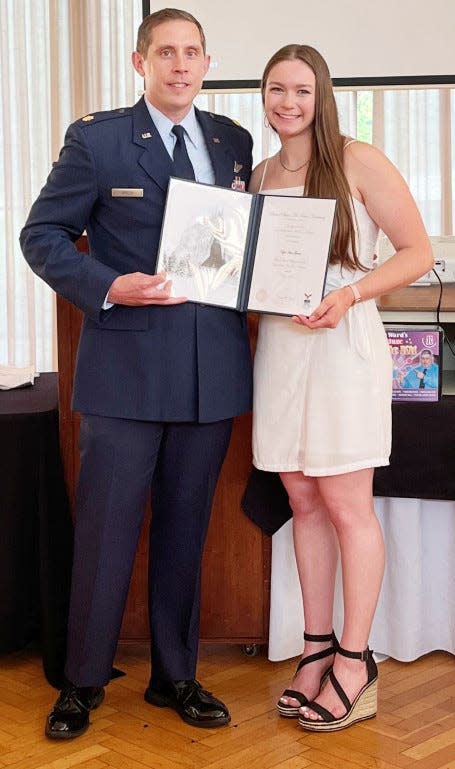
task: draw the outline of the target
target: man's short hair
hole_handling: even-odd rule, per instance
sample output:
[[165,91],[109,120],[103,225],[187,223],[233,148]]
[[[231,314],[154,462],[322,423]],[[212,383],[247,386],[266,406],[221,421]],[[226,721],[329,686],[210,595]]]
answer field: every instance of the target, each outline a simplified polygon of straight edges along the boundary
[[146,16],[142,22],[138,30],[136,49],[138,53],[145,57],[152,40],[152,33],[154,28],[167,21],[180,20],[186,21],[195,24],[198,29],[204,54],[206,54],[206,41],[204,32],[200,23],[193,15],[186,11],[173,8],[165,8]]

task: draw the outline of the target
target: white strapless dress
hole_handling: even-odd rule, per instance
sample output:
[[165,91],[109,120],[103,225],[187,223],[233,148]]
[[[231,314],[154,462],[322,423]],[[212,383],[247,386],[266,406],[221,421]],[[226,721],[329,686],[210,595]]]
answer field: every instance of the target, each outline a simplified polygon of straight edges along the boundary
[[[388,464],[391,446],[392,361],[384,329],[374,300],[367,300],[351,307],[335,329],[310,330],[293,322],[290,318],[261,314],[254,367],[253,462],[257,468],[269,471],[302,471],[309,476],[334,475]],[[360,262],[366,267],[372,267],[379,230],[362,203],[353,200],[358,229],[358,254]],[[366,273],[359,271],[341,270],[339,265],[329,265],[325,293],[361,279]],[[302,194],[302,187],[264,192],[293,195]]]

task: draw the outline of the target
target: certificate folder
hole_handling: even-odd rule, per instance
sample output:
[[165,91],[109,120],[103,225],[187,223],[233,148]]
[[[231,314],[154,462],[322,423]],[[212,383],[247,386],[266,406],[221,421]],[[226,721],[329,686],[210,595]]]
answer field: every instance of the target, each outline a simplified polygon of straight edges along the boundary
[[169,182],[156,268],[156,272],[165,271],[173,286],[173,296],[185,296],[191,301],[235,309],[286,315],[310,315],[322,299],[330,250],[336,206],[336,199],[254,194],[171,177]]

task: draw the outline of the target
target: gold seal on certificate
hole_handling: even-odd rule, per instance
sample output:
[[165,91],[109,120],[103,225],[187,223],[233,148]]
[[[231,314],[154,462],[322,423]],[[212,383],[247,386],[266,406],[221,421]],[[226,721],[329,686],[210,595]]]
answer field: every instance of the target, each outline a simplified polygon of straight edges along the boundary
[[156,268],[156,272],[165,271],[172,282],[174,295],[185,296],[192,301],[235,309],[286,315],[303,314],[309,316],[322,299],[330,248],[336,204],[334,199],[255,194],[174,178],[170,178]]

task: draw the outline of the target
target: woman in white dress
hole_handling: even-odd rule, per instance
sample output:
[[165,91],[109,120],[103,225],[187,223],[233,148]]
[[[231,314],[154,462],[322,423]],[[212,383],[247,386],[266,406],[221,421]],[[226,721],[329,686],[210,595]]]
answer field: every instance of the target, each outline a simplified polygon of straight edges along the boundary
[[[300,726],[312,731],[335,731],[377,714],[377,668],[367,643],[384,571],[384,548],[381,530],[374,511],[372,491],[373,467],[389,464],[391,436],[391,359],[385,333],[374,301],[377,296],[409,284],[433,267],[431,248],[417,207],[402,176],[378,149],[341,135],[329,71],[325,61],[313,47],[291,44],[279,50],[267,64],[261,85],[266,118],[281,140],[280,152],[255,167],[249,190],[338,198],[336,225],[324,298],[310,317],[261,316],[255,362],[255,392],[253,438],[254,465],[261,469],[280,473],[293,513],[293,535],[304,609],[305,648],[290,689],[285,690],[277,706],[281,716],[299,717]],[[343,571],[344,625],[339,643],[332,632],[334,585],[339,552]],[[372,270],[379,228],[388,236],[397,252],[383,264]]]

